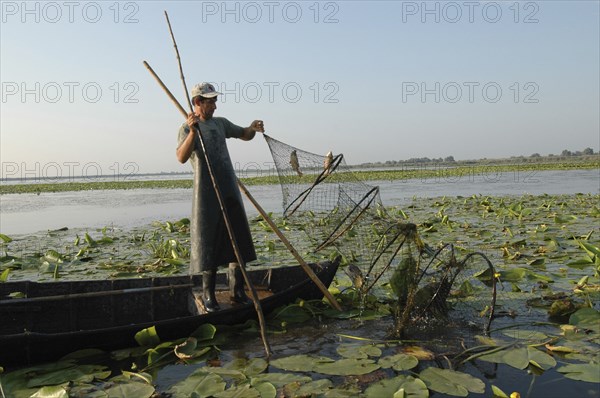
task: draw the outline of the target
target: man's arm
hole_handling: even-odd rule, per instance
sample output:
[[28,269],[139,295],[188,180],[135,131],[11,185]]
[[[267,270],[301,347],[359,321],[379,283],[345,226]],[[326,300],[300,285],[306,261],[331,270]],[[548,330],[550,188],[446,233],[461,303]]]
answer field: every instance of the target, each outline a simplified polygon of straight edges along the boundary
[[[194,149],[195,145],[195,139],[196,133],[195,129],[190,128],[190,131],[185,139],[178,147],[176,151],[176,155],[179,162],[183,164],[189,159]],[[187,121],[189,127],[196,123],[196,115],[190,114]]]
[[257,131],[258,132],[264,133],[264,124],[262,120],[256,120],[252,122],[250,126],[243,129],[244,131],[243,135],[240,138],[243,140],[248,141],[253,139]]

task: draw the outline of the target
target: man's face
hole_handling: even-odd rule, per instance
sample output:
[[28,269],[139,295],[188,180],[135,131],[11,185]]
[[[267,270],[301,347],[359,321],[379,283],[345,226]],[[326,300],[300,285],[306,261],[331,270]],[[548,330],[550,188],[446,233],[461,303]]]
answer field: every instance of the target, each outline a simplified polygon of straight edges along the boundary
[[214,112],[217,108],[216,101],[217,103],[217,97],[212,97],[214,98],[199,99],[197,103],[199,110],[199,116],[204,120],[208,120],[213,117]]

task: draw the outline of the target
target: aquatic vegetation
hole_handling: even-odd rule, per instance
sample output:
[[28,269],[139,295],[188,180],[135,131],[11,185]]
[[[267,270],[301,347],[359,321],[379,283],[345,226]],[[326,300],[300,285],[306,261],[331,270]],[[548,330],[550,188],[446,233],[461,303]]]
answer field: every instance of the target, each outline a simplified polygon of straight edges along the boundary
[[[483,252],[494,265],[498,291],[498,306],[491,325],[490,336],[480,336],[480,328],[462,321],[451,307],[439,326],[425,318],[400,339],[389,339],[393,327],[392,304],[403,280],[389,280],[400,261],[363,297],[359,291],[365,282],[352,268],[362,260],[354,254],[358,237],[349,235],[324,252],[307,253],[308,246],[297,245],[303,256],[317,258],[344,253],[347,272],[340,270],[330,290],[348,310],[338,313],[322,302],[299,302],[275,310],[268,318],[269,335],[277,356],[269,361],[260,358],[262,347],[247,345],[257,337],[257,325],[250,323],[232,328],[209,326],[177,341],[163,342],[150,328],[138,334],[138,347],[111,353],[93,352],[75,354],[58,362],[21,369],[5,369],[0,375],[0,385],[5,396],[105,396],[149,396],[153,394],[275,397],[280,396],[427,396],[437,393],[455,396],[474,394],[509,396],[514,392],[548,395],[548,388],[590,392],[590,396],[600,396],[597,386],[600,381],[600,237],[598,195],[557,195],[493,197],[475,195],[462,197],[416,198],[396,208],[387,208],[385,212],[415,224],[424,243],[437,250],[452,242],[458,261],[476,251]],[[98,230],[59,230],[37,235],[1,237],[0,246],[0,281],[24,279],[81,279],[185,273],[189,238],[185,220],[157,223],[125,232],[115,227]],[[292,257],[257,219],[251,225],[261,263],[293,263]],[[485,274],[471,274],[469,279],[453,285],[451,295],[468,297],[484,287],[477,284]],[[276,215],[276,220],[293,242],[305,240],[306,231]],[[166,364],[179,367],[180,376],[177,380],[160,378]],[[373,225],[373,241],[380,242],[383,232]],[[550,386],[535,380],[554,380]]]

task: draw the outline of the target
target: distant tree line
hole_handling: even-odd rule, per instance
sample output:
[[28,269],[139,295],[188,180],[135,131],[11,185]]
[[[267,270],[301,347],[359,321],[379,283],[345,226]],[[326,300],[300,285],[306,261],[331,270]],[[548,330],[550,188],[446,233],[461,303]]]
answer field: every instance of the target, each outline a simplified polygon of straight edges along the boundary
[[437,164],[441,163],[450,164],[465,164],[478,162],[495,163],[503,163],[517,160],[524,162],[538,162],[550,158],[557,160],[561,158],[572,157],[590,156],[597,155],[592,148],[588,147],[580,151],[571,151],[566,149],[562,151],[560,155],[550,154],[544,156],[538,153],[534,153],[527,157],[523,155],[517,156],[512,156],[506,159],[489,159],[485,158],[477,160],[472,160],[456,161],[454,156],[450,155],[445,157],[433,158],[426,157],[412,158],[405,160],[392,160],[363,163],[358,166],[365,167],[390,166],[424,164],[429,164],[433,163]]

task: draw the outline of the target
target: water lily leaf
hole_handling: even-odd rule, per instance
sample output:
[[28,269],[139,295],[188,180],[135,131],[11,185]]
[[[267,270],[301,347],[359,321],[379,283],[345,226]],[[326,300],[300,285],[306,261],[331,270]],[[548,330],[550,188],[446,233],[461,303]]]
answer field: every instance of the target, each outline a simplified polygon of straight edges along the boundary
[[255,384],[251,384],[259,393],[261,398],[276,398],[277,396],[277,390],[274,385],[268,382],[259,382]]
[[333,384],[330,380],[324,379],[313,381],[300,385],[293,383],[288,385],[284,387],[285,396],[298,397],[311,397],[318,396],[324,393],[330,389]]
[[[177,357],[181,359],[189,359],[193,357],[197,354],[196,350],[197,344],[197,339],[193,337],[190,337],[182,343],[175,346],[174,352]],[[202,354],[211,349],[209,348],[205,348],[205,351],[202,352]]]
[[0,238],[3,242],[8,243],[12,242],[13,239],[8,236],[4,234],[1,234],[0,232]]
[[508,348],[488,354],[482,355],[478,358],[484,361],[496,363],[504,363],[509,365],[518,369],[525,369],[529,363],[529,359],[526,347],[515,347],[513,348]]
[[[95,377],[95,372],[106,368],[102,366],[83,365],[78,367],[72,367],[65,369],[60,369],[45,373],[40,374],[37,376],[30,379],[27,384],[28,388],[52,385],[56,385],[71,381],[84,382],[91,382]],[[107,377],[105,372],[100,372],[98,379]]]
[[207,323],[202,325],[195,330],[191,335],[191,337],[193,337],[197,339],[197,341],[202,341],[209,340],[213,339],[215,335],[217,330],[215,326]]
[[529,359],[529,362],[533,365],[542,370],[547,370],[552,368],[556,366],[556,360],[551,356],[533,347],[527,347]]
[[337,388],[332,388],[321,394],[319,397],[326,398],[353,398],[359,396],[360,390],[352,388],[347,389]]
[[169,389],[169,393],[173,394],[173,398],[189,398],[194,394],[199,397],[209,397],[225,390],[226,384],[224,380],[217,374],[207,372],[201,369],[194,372],[185,379],[175,384]]
[[148,384],[144,383],[136,382],[131,382],[133,383],[119,384],[115,385],[105,390],[108,398],[127,398],[131,397],[142,398],[148,398],[152,396],[155,391],[154,387]]
[[145,347],[158,345],[160,343],[160,339],[157,334],[156,330],[154,326],[144,329],[140,331],[135,334],[135,339],[138,344]]
[[507,330],[503,332],[503,334],[514,339],[534,341],[543,341],[549,339],[548,335],[541,332],[531,330],[517,329],[513,329],[511,330]]
[[577,218],[577,217],[573,215],[561,215],[557,214],[554,218],[555,223],[560,224],[565,224],[578,219]]
[[378,363],[381,367],[385,369],[390,367],[397,371],[408,370],[413,368],[418,365],[419,360],[415,356],[401,353],[395,355],[384,357],[379,359]]
[[312,356],[301,354],[297,355],[293,355],[288,357],[272,360],[270,361],[270,365],[274,366],[281,369],[289,371],[294,371],[309,372],[313,371],[316,365],[320,363],[329,363],[334,362],[334,360],[326,357],[320,356]]
[[533,267],[540,269],[545,269],[545,258],[541,257],[537,257],[539,258],[536,258],[527,262],[527,264]]
[[330,375],[348,376],[351,375],[360,375],[369,373],[380,368],[380,366],[373,361],[368,359],[343,359],[332,362],[324,363],[319,363],[314,366],[314,372]]
[[224,391],[214,394],[214,397],[219,398],[261,398],[261,395],[259,391],[249,384],[244,384],[242,385],[234,386]]
[[381,356],[381,349],[373,345],[366,345],[346,344],[342,344],[338,346],[336,351],[342,356],[346,358],[351,358],[358,359],[360,358],[365,359],[369,357],[377,357]]
[[577,242],[584,251],[588,254],[590,258],[594,259],[596,257],[600,257],[600,248],[597,247],[587,242],[579,240],[576,239]]
[[10,275],[11,270],[10,268],[6,268],[0,275],[0,282],[6,282],[8,279],[9,273]]
[[494,385],[491,385],[491,387],[493,395],[494,398],[508,398],[510,397],[499,388]]
[[552,368],[557,365],[553,357],[533,347],[527,346],[529,347],[513,347],[480,356],[479,359],[490,362],[499,363],[504,363],[518,369],[525,369],[530,363],[540,369],[545,370]]
[[502,270],[498,273],[500,273],[500,280],[508,282],[518,282],[522,280],[524,276],[526,276],[528,272],[528,270],[523,268],[517,267],[506,270]]
[[429,391],[426,385],[422,380],[409,376],[401,375],[394,378],[382,380],[370,385],[365,391],[365,397],[368,398],[393,397],[418,398],[425,398],[429,397]]
[[238,371],[242,373],[247,376],[254,376],[259,374],[266,370],[269,364],[265,360],[261,358],[253,358],[249,360],[242,358],[237,358],[227,364],[223,366],[223,368]]
[[588,382],[595,383],[600,383],[600,363],[591,362],[593,363],[581,364],[568,364],[556,369],[559,372],[564,374],[567,378],[575,380]]
[[273,318],[280,321],[284,321],[290,324],[295,323],[302,323],[307,321],[313,317],[308,311],[296,304],[290,304],[290,305],[277,309],[272,313],[274,314]]
[[429,367],[420,373],[419,378],[426,384],[429,389],[445,394],[456,396],[468,396],[469,391],[470,392],[482,394],[485,392],[485,383],[479,379],[465,373],[454,371],[454,370]]
[[569,320],[569,324],[577,326],[577,327],[592,330],[597,333],[600,333],[600,312],[592,308],[583,308],[578,310],[570,316]]
[[46,386],[39,389],[38,391],[31,395],[31,398],[68,398],[69,396],[66,390],[68,383],[65,383],[61,385],[50,386]]
[[268,382],[272,384],[277,388],[282,387],[287,384],[295,382],[300,383],[305,383],[313,380],[309,377],[290,373],[262,373],[262,374],[255,376],[251,378],[251,385],[255,385],[260,382]]

